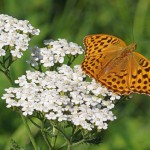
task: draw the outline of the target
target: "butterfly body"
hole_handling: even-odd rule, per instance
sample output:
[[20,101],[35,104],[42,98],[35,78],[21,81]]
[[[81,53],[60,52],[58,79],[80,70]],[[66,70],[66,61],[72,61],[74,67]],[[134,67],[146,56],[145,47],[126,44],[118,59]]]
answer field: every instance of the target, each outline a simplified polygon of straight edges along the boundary
[[85,57],[85,58],[82,64],[82,69],[84,72],[92,77],[98,82],[105,86],[112,91],[120,95],[127,95],[133,92],[148,94],[150,94],[150,62],[143,56],[135,51],[136,47],[136,46],[135,42],[127,46],[125,42],[118,38],[114,36],[102,34],[99,34],[95,35],[90,35],[85,37],[84,42],[86,48]]

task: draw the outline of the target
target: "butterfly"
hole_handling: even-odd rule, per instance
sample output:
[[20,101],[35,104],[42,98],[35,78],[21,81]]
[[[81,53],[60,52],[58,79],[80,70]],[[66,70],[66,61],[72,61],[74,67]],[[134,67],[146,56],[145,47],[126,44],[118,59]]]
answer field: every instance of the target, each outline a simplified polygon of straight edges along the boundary
[[135,52],[136,46],[135,42],[129,45],[128,45],[122,40],[114,36],[105,34],[97,34],[93,35],[89,35],[84,38],[84,44],[86,48],[85,55],[85,57],[82,63],[82,70],[91,77],[95,79],[96,81],[100,83],[108,89],[117,94],[122,95],[129,95],[129,94],[134,92],[142,94],[146,94],[150,95],[150,61],[144,57],[144,56],[137,52]]

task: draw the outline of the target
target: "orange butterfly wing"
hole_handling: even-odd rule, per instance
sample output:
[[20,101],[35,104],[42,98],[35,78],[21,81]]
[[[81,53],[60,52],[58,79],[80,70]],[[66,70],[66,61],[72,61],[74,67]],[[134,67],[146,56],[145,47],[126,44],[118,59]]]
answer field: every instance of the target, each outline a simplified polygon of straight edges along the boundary
[[116,37],[108,35],[102,34],[98,34],[94,35],[91,35],[87,36],[84,38],[84,42],[86,49],[85,54],[85,58],[83,62],[82,63],[82,70],[86,73],[92,77],[94,77],[96,80],[99,75],[100,71],[117,55],[119,50],[118,49],[123,47],[126,46],[125,42],[124,42],[120,39]]
[[133,66],[132,65],[131,75],[130,90],[132,90],[134,92],[139,93],[146,94],[150,95],[150,61],[147,59],[142,55],[136,52],[133,52],[133,60],[132,58],[131,63]]
[[89,35],[85,37],[83,41],[84,41],[84,44],[86,48],[85,54],[86,56],[90,56],[94,54],[95,56],[95,54],[99,54],[104,51],[107,50],[111,50],[112,45],[113,46],[122,47],[126,46],[126,43],[120,39],[114,36],[105,34],[96,34],[94,35]]
[[110,35],[101,34],[86,36],[84,42],[86,49],[85,58],[82,64],[82,70],[89,75],[94,78],[103,85],[114,92],[121,95],[127,95],[133,92],[141,93],[150,94],[150,63],[145,57],[140,54],[136,52],[132,52],[135,50],[135,44],[132,44],[128,46],[126,46],[125,42],[118,38]]

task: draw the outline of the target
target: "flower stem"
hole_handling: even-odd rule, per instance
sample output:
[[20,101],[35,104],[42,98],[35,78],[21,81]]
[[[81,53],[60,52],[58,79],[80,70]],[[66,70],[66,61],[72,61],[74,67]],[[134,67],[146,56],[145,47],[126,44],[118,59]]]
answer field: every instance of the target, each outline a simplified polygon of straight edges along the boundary
[[44,125],[42,121],[42,125],[41,132],[44,139],[49,148],[49,150],[51,149],[52,150],[52,147],[51,142],[50,144],[48,137],[47,139],[47,134],[46,136],[44,129]]
[[41,130],[42,135],[47,145],[48,145],[49,149],[52,149],[52,146],[47,137],[44,131]]
[[39,150],[37,145],[33,137],[30,129],[27,122],[26,118],[22,115],[21,116],[21,117],[25,126],[26,126],[27,131],[32,144],[34,148],[34,150]]
[[64,147],[66,147],[67,143],[66,141],[64,144],[63,144],[58,148],[55,150],[60,150]]
[[67,142],[69,142],[69,139],[68,138],[62,130],[56,126],[55,127],[62,135]]
[[67,150],[71,150],[71,144],[72,143],[68,142]]
[[11,85],[15,85],[14,84],[10,76],[9,72],[5,74]]
[[0,73],[1,72],[5,75],[12,86],[14,85],[14,84],[10,76],[9,70],[3,71],[5,70],[0,69]]
[[80,144],[86,141],[83,139],[77,142],[72,144],[72,146],[75,146]]
[[55,147],[55,146],[57,138],[58,131],[53,125],[53,133],[52,142],[51,142],[53,146],[53,150]]
[[67,150],[71,150],[72,144],[71,146],[71,141],[70,140],[62,130],[56,126],[55,127],[63,136],[66,141],[68,146],[67,145]]

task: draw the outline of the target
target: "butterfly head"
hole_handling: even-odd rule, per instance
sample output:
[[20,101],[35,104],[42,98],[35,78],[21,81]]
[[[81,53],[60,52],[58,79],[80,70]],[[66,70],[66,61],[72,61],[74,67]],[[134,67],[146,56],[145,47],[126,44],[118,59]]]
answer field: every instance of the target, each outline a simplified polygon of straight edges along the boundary
[[137,46],[137,44],[135,43],[133,43],[127,46],[130,51],[135,51],[135,50]]

